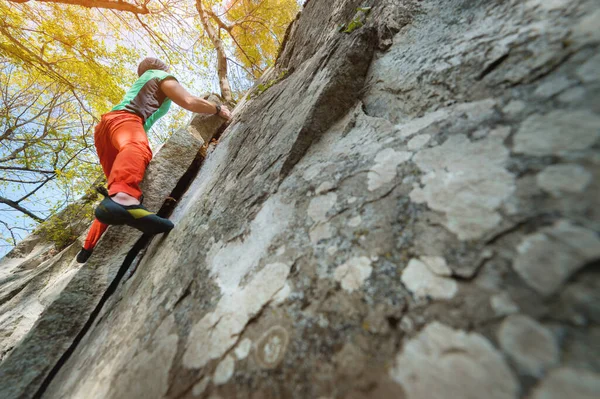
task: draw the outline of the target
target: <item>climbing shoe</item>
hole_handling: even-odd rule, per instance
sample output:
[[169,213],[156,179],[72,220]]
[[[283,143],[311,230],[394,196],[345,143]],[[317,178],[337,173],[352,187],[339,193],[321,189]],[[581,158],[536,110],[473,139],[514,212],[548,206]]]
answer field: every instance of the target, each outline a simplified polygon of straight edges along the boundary
[[76,261],[79,263],[84,263],[88,260],[91,255],[93,251],[92,250],[88,250],[84,248],[82,248],[78,254],[76,258]]
[[142,205],[133,205],[125,206],[114,202],[110,197],[106,196],[96,208],[95,213],[96,218],[101,222],[110,225],[127,225],[135,228],[147,234],[158,234],[170,231],[174,226],[170,220],[160,217],[149,211]]

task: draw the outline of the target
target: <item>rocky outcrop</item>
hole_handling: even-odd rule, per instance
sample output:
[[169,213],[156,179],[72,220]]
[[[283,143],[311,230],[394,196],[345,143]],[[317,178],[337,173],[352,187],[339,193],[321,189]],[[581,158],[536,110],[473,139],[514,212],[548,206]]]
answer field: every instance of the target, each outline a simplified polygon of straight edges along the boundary
[[[2,342],[5,351],[15,350],[0,364],[0,397],[34,397],[58,369],[57,365],[66,360],[100,310],[102,302],[111,294],[137,253],[149,239],[136,230],[125,226],[116,226],[109,229],[98,244],[89,260],[83,265],[77,263],[75,257],[81,247],[80,239],[55,256],[48,256],[45,252],[34,250],[40,246],[44,249],[52,244],[41,240],[25,258],[13,257],[3,260],[3,269],[8,273],[7,280],[13,280],[2,285],[3,292],[16,292],[12,285],[18,285],[19,290],[2,304],[2,326],[5,333]],[[142,187],[145,206],[149,209],[159,209],[169,194],[173,191],[196,157],[203,142],[183,130],[174,133],[149,164]],[[13,265],[9,271],[7,265]]]
[[[310,0],[293,26],[276,65],[263,80],[265,91],[256,90],[238,107],[233,121],[170,216],[177,226],[169,235],[150,244],[132,277],[117,287],[71,353],[39,394],[49,398],[482,398],[596,397],[600,394],[598,352],[598,288],[600,168],[598,153],[600,130],[597,11],[596,1],[486,1],[450,0],[394,1]],[[338,26],[353,19],[358,6],[372,6],[364,25],[346,34]],[[32,351],[26,338],[1,367],[23,356]]]

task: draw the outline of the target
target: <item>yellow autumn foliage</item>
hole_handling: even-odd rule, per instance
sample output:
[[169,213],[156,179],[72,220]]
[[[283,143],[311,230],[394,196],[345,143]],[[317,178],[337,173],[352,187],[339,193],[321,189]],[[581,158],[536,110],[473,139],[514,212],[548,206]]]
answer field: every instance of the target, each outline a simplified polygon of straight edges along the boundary
[[236,45],[235,55],[252,73],[254,78],[258,78],[265,69],[273,65],[286,30],[289,24],[296,16],[299,6],[296,0],[228,0],[226,8],[230,10],[226,14],[227,19],[233,26],[231,34]]

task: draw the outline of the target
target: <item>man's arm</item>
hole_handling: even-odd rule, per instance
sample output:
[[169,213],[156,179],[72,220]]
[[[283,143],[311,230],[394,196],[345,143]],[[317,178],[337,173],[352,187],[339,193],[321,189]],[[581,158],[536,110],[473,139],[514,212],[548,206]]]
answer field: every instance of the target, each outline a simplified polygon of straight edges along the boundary
[[[165,95],[178,105],[185,109],[196,113],[215,114],[217,109],[215,104],[198,97],[192,95],[181,85],[175,79],[166,79],[161,82],[160,86]],[[226,106],[221,106],[221,111],[218,115],[226,119],[230,119],[231,115],[230,112]]]

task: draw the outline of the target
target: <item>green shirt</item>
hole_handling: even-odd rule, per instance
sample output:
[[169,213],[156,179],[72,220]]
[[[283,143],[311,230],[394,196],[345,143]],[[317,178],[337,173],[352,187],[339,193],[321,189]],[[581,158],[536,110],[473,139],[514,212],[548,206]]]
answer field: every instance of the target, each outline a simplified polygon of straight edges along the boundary
[[147,133],[152,126],[158,119],[166,114],[172,102],[163,92],[160,88],[160,83],[164,80],[170,78],[174,79],[176,78],[167,72],[160,70],[148,70],[136,81],[119,104],[114,107],[111,111],[123,110],[131,112],[141,117],[143,122],[144,129]]

